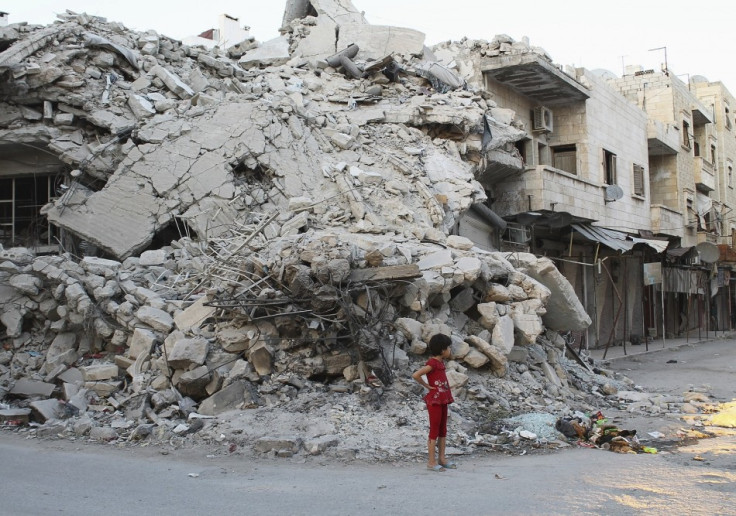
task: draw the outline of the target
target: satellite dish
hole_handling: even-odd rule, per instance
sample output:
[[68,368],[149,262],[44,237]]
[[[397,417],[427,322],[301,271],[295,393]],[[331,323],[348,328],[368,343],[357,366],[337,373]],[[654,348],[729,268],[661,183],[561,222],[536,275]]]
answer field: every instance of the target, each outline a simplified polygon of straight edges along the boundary
[[702,242],[695,247],[699,255],[701,260],[706,263],[713,263],[719,260],[720,255],[720,251],[717,245],[707,242]]
[[618,185],[615,184],[606,186],[605,191],[605,199],[604,197],[605,202],[613,202],[622,198],[624,194],[623,189]]

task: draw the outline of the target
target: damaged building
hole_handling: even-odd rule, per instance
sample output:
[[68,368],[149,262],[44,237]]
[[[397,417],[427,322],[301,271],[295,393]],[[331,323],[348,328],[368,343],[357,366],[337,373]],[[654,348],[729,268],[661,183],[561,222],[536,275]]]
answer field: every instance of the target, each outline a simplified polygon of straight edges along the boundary
[[[561,71],[542,50],[500,35],[490,42],[462,41],[428,48],[420,31],[373,25],[347,0],[290,0],[286,5],[280,37],[258,44],[243,29],[232,45],[186,44],[151,31],[138,33],[102,18],[69,12],[47,27],[13,24],[0,28],[0,232],[0,316],[3,350],[0,354],[0,391],[16,418],[33,418],[55,431],[109,440],[218,431],[211,418],[233,410],[280,406],[321,409],[317,395],[351,397],[371,406],[389,401],[402,408],[413,387],[407,380],[411,366],[424,356],[429,338],[440,331],[453,336],[453,359],[447,373],[466,420],[481,424],[477,405],[508,415],[544,408],[562,415],[594,407],[624,384],[594,373],[560,337],[560,330],[588,335],[586,346],[631,338],[666,312],[642,317],[644,264],[665,259],[663,252],[696,243],[653,222],[653,212],[678,209],[655,206],[650,177],[655,143],[650,116],[590,71]],[[320,452],[335,445],[334,428],[303,448]],[[613,231],[623,225],[642,232]]]

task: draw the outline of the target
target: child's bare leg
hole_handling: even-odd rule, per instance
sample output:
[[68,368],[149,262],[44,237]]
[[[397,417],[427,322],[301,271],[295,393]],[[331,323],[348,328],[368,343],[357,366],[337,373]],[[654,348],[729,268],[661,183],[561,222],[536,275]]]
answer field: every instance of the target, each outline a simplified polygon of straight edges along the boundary
[[438,442],[438,464],[446,464],[447,462],[445,455],[446,441],[446,437],[438,437],[437,444]]
[[428,439],[428,467],[431,468],[435,467],[438,464],[435,456],[436,440]]

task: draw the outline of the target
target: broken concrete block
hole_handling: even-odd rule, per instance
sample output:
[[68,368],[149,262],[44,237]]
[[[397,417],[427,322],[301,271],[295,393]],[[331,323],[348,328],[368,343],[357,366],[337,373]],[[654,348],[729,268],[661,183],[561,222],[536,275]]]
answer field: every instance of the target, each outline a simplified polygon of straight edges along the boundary
[[527,345],[535,343],[537,338],[544,330],[540,317],[533,314],[520,313],[519,311],[512,311],[511,316],[515,326],[516,344],[519,345]]
[[140,328],[136,328],[133,333],[128,343],[128,348],[127,355],[133,359],[136,359],[141,354],[145,355],[150,353],[158,339],[157,335],[152,331]]
[[134,91],[139,91],[147,89],[151,85],[151,81],[145,76],[141,76],[131,83],[131,89]]
[[18,274],[10,277],[9,284],[22,293],[34,296],[38,294],[44,283],[38,278],[32,275],[26,274]]
[[191,305],[184,310],[178,313],[174,317],[174,323],[179,330],[184,331],[188,331],[194,328],[198,328],[206,320],[214,315],[217,307],[204,305],[212,300],[207,296],[202,296]]
[[507,355],[511,352],[514,347],[515,338],[514,333],[514,323],[512,318],[508,315],[500,316],[493,328],[491,342],[493,346],[494,346]]
[[467,342],[490,359],[491,369],[497,376],[502,377],[506,375],[508,361],[504,353],[503,353],[485,340],[473,335],[471,335],[466,338]]
[[249,396],[245,380],[241,380],[232,383],[201,402],[198,408],[199,414],[214,416],[230,410],[238,409],[243,404],[244,398]]
[[455,266],[463,276],[465,284],[471,284],[477,280],[481,272],[481,261],[476,257],[463,257],[456,261]]
[[51,420],[59,418],[61,414],[59,407],[59,400],[51,398],[47,399],[34,401],[29,404],[32,411],[33,418],[42,423]]
[[254,445],[254,450],[262,453],[274,451],[286,450],[296,454],[302,446],[302,439],[295,437],[267,437],[269,436],[257,439]]
[[271,374],[273,363],[273,352],[267,344],[263,342],[258,342],[248,351],[248,360],[253,366],[256,371],[259,375],[266,375]]
[[346,353],[340,353],[332,355],[328,355],[322,356],[326,374],[335,376],[342,375],[344,369],[353,363],[350,355]]
[[15,382],[9,393],[16,396],[27,397],[40,396],[47,397],[51,395],[55,388],[54,384],[31,380],[25,378],[21,378]]
[[152,102],[151,102],[146,98],[140,95],[133,94],[128,97],[128,105],[136,118],[140,120],[141,119],[152,116],[156,114],[156,110]]
[[546,327],[553,330],[585,330],[592,322],[577,296],[572,286],[569,282],[548,258],[540,258],[528,253],[514,253],[505,255],[509,262],[518,267],[524,267],[527,275],[544,285],[551,292],[546,306],[547,312],[543,317],[543,321]]
[[208,341],[203,338],[186,338],[177,340],[168,355],[167,359],[169,366],[175,369],[187,369],[193,365],[199,366],[205,363],[208,351]]
[[163,265],[167,258],[167,252],[161,248],[157,250],[152,250],[144,251],[140,256],[139,261],[139,265],[148,267],[149,266]]
[[122,381],[89,381],[84,383],[84,388],[93,391],[98,395],[102,397],[107,397],[119,391],[123,384]]
[[341,24],[336,48],[341,49],[346,48],[352,44],[356,44],[360,49],[358,56],[362,60],[375,59],[380,59],[389,54],[406,55],[419,55],[423,54],[425,36],[422,32],[402,27],[359,24]]
[[319,437],[307,439],[304,442],[304,449],[311,455],[319,455],[329,448],[337,446],[339,442],[338,436],[332,435],[325,435]]
[[207,366],[203,365],[185,372],[180,375],[175,383],[177,389],[184,395],[196,400],[205,398],[208,395],[206,389],[212,378],[212,374],[209,370]]
[[13,426],[26,424],[29,422],[29,418],[32,411],[30,408],[21,408],[17,409],[0,409],[0,426]]
[[168,333],[172,329],[174,322],[172,317],[166,312],[160,309],[148,306],[143,306],[134,314],[138,319],[145,324],[156,330],[164,333]]
[[89,429],[89,438],[94,440],[107,441],[112,441],[118,439],[118,433],[116,429],[109,427],[93,427]]
[[46,355],[46,361],[45,368],[46,372],[50,372],[59,365],[68,365],[72,364],[78,359],[77,346],[77,338],[75,333],[69,332],[64,332],[56,335],[48,349]]
[[487,356],[476,349],[471,348],[467,352],[462,358],[463,362],[476,369],[481,367],[488,363],[489,359]]
[[84,378],[82,373],[77,367],[72,367],[59,374],[57,378],[66,383],[72,384],[78,386],[84,382]]
[[496,307],[496,303],[492,302],[490,303],[478,303],[476,308],[480,315],[481,315],[480,324],[485,328],[492,330],[496,325],[498,323],[499,317]]
[[150,73],[160,79],[168,89],[178,96],[182,99],[189,99],[194,95],[194,91],[177,76],[162,66],[158,65],[151,68]]
[[258,47],[245,53],[239,60],[238,64],[244,68],[260,66],[264,67],[269,66],[278,66],[285,63],[290,59],[289,48],[289,42],[287,37],[281,36],[265,42]]
[[96,364],[92,365],[79,367],[85,382],[90,382],[107,380],[115,378],[119,375],[119,369],[117,365],[113,364]]

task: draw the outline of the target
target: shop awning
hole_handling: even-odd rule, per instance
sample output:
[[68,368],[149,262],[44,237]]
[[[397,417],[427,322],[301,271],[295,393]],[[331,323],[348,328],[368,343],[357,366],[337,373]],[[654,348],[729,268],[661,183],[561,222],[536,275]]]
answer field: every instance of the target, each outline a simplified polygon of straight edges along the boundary
[[627,239],[628,235],[625,233],[600,227],[596,227],[589,224],[571,224],[571,227],[587,239],[596,242],[598,242],[614,250],[624,252],[630,251],[634,247],[634,242]]
[[647,239],[632,237],[633,244],[641,243],[645,244],[651,247],[657,251],[657,253],[661,253],[666,250],[669,244],[669,240],[659,240]]
[[669,256],[676,257],[680,257],[684,255],[688,252],[694,248],[691,246],[689,247],[680,247],[667,250],[667,255]]

